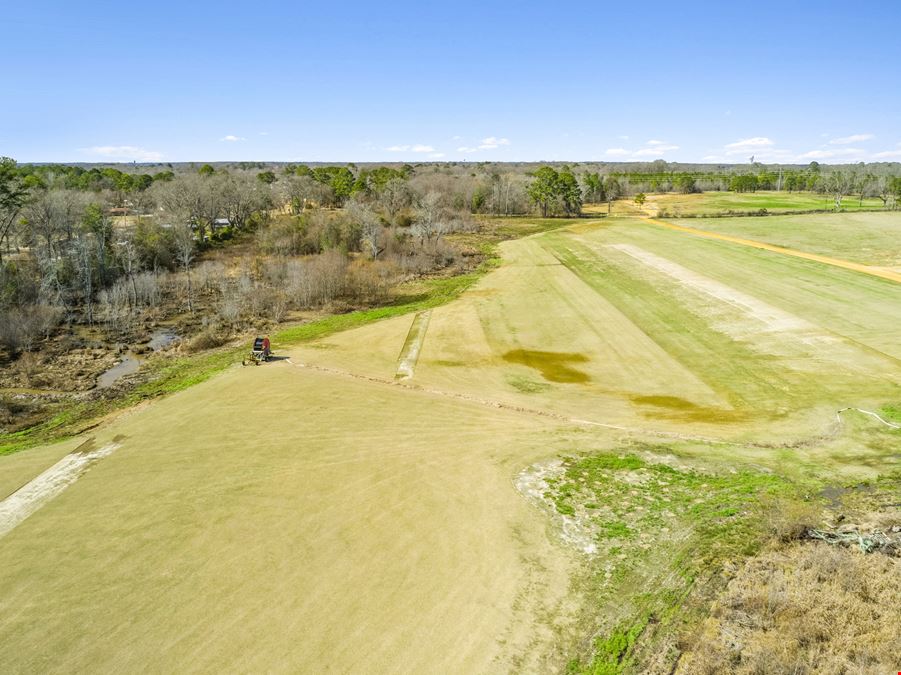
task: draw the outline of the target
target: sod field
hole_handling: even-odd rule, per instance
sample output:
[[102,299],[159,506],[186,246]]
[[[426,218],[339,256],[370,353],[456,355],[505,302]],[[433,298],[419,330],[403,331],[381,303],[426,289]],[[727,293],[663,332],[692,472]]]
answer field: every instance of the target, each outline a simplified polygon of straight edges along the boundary
[[[869,478],[901,467],[896,407],[901,400],[901,284],[863,272],[659,226],[640,217],[579,220],[500,245],[502,263],[458,299],[286,348],[273,345],[280,359],[255,369],[236,366],[201,384],[120,416],[74,440],[0,457],[0,489],[10,526],[0,538],[0,636],[0,672],[102,671],[515,672],[620,668],[646,626],[673,626],[693,583],[721,561],[747,554],[760,524],[750,503],[761,495],[785,500],[826,481]],[[689,225],[875,265],[891,265],[868,251],[860,231],[872,232],[887,257],[897,248],[895,213],[689,220]],[[33,480],[74,451],[91,463],[51,500]],[[673,635],[657,627],[660,642],[644,648],[665,672]],[[11,511],[9,495],[29,483],[30,514],[22,519]],[[820,242],[824,226],[856,231]]]
[[896,268],[901,272],[901,215],[897,212],[873,212],[869,213],[831,213],[803,215],[783,215],[764,218],[695,218],[674,221],[680,225],[735,236],[878,267]]
[[[758,191],[748,193],[726,192],[706,192],[690,194],[671,193],[652,195],[648,195],[644,208],[652,213],[664,211],[671,216],[723,213],[730,211],[741,213],[758,211],[762,209],[777,213],[797,211],[830,211],[834,209],[834,201],[831,195],[810,192]],[[878,198],[868,197],[861,200],[853,195],[847,195],[842,201],[842,211],[861,211],[876,210],[884,208],[883,202]]]

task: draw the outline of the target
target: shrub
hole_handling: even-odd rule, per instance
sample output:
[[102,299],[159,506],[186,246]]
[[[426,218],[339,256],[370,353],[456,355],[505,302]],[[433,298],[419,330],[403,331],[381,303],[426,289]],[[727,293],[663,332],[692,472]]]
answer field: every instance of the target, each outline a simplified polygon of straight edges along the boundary
[[193,353],[221,346],[227,341],[227,333],[219,326],[214,324],[209,326],[185,343],[185,351],[189,353]]
[[55,305],[39,304],[34,304],[0,311],[0,343],[11,354],[16,354],[22,351],[31,351],[36,341],[42,338],[46,339],[59,324],[64,314],[63,309]]
[[816,504],[778,499],[772,499],[763,503],[765,519],[771,535],[780,541],[785,542],[801,538],[807,530],[818,525],[822,519],[821,508]]
[[901,559],[879,554],[864,554],[856,550],[834,547],[824,543],[794,542],[780,550],[768,552],[750,560],[730,583],[697,637],[695,647],[684,655],[676,672],[708,675],[725,672],[740,674],[767,673],[849,673],[896,672],[898,665],[897,645],[901,643],[901,625],[896,618],[901,601],[901,589],[897,582],[901,569]]

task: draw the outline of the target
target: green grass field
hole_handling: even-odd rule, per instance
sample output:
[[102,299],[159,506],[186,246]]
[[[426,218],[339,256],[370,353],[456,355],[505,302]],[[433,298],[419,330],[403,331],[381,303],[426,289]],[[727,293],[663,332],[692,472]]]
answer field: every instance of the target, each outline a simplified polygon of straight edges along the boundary
[[893,212],[772,216],[764,218],[700,218],[673,221],[687,226],[740,237],[874,266],[901,267],[901,210]]
[[[499,244],[501,263],[488,273],[443,284],[379,315],[351,315],[276,336],[274,348],[283,359],[258,368],[225,367],[217,362],[164,379],[171,393],[65,442],[0,457],[0,532],[17,502],[6,496],[89,440],[84,449],[113,448],[59,495],[0,535],[0,641],[0,672],[181,670],[313,671],[517,672],[641,670],[652,649],[670,655],[679,630],[702,615],[690,594],[723,564],[754,550],[764,540],[766,499],[800,499],[827,484],[872,478],[900,467],[901,432],[849,407],[878,412],[893,420],[901,403],[901,285],[857,271],[668,229],[631,216],[566,222],[504,219],[498,236],[533,235]],[[790,220],[795,246],[815,246],[825,215],[711,220],[712,226],[777,228]],[[394,379],[417,311],[432,310],[408,381]],[[516,478],[556,459],[562,468],[536,500],[521,490]],[[834,220],[891,239],[891,214],[833,215]],[[571,545],[562,517],[581,517],[595,552],[587,556]],[[867,255],[849,235],[829,243],[831,255]]]
[[[784,191],[760,191],[752,193],[720,192],[706,192],[686,195],[675,193],[649,195],[645,206],[645,210],[654,211],[665,210],[670,216],[724,213],[730,211],[743,213],[765,209],[769,212],[811,211],[818,210],[833,210],[834,202],[831,195],[806,192],[788,193]],[[879,210],[883,208],[883,202],[877,198],[865,198],[862,203],[855,195],[849,195],[844,198],[842,204],[843,211]]]

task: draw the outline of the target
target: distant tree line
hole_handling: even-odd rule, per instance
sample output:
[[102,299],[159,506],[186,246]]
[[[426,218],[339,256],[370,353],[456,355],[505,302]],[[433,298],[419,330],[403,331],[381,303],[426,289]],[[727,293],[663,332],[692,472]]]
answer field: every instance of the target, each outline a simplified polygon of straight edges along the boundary
[[723,190],[753,192],[758,190],[813,191],[831,198],[837,211],[846,197],[878,197],[886,208],[895,208],[901,198],[901,179],[890,165],[777,167],[752,164],[741,167],[685,167],[658,161],[642,165],[555,164],[472,164],[320,165],[260,163],[134,166],[21,165],[7,157],[0,159],[0,324],[10,333],[12,325],[36,324],[21,330],[33,335],[51,330],[60,321],[95,321],[97,303],[117,287],[117,303],[134,311],[157,296],[152,287],[166,273],[176,274],[183,280],[188,308],[193,311],[193,270],[203,249],[243,232],[257,231],[256,246],[269,255],[306,256],[333,252],[374,262],[391,262],[397,269],[417,273],[443,264],[451,254],[442,241],[445,234],[473,227],[472,214],[504,216],[534,214],[546,217],[578,217],[585,203],[606,203],[609,213],[615,200],[631,197],[640,206],[648,193]]

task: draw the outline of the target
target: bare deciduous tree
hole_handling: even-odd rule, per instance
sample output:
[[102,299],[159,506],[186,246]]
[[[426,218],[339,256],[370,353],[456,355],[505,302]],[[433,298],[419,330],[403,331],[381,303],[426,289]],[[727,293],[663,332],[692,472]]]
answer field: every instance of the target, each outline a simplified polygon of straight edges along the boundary
[[446,230],[446,226],[442,217],[441,194],[435,191],[428,193],[421,199],[416,211],[413,227],[413,234],[420,239],[422,245],[429,244],[437,241]]
[[348,202],[345,208],[349,218],[361,227],[361,240],[367,250],[371,259],[376,260],[385,247],[385,241],[384,228],[378,215],[368,206],[357,201],[353,200]]
[[378,200],[384,209],[391,223],[396,224],[396,219],[402,210],[410,206],[412,199],[411,191],[406,181],[397,177],[387,181],[379,196]]
[[194,314],[193,293],[190,265],[194,259],[196,246],[194,234],[190,225],[186,224],[182,224],[175,227],[174,240],[176,252],[176,257],[181,265],[186,277],[188,307],[191,314]]
[[135,281],[135,276],[139,269],[140,263],[140,258],[138,250],[131,236],[128,236],[118,243],[116,254],[121,268],[132,287],[132,303],[136,308],[138,301],[138,293]]
[[230,174],[213,179],[214,183],[213,188],[219,192],[216,201],[220,206],[223,214],[235,228],[244,228],[252,214],[263,211],[271,207],[272,203],[272,194],[269,185],[248,174]]
[[854,176],[849,172],[840,170],[836,170],[829,174],[826,180],[825,185],[827,190],[833,197],[835,210],[840,211],[843,198],[850,193],[854,185]]

